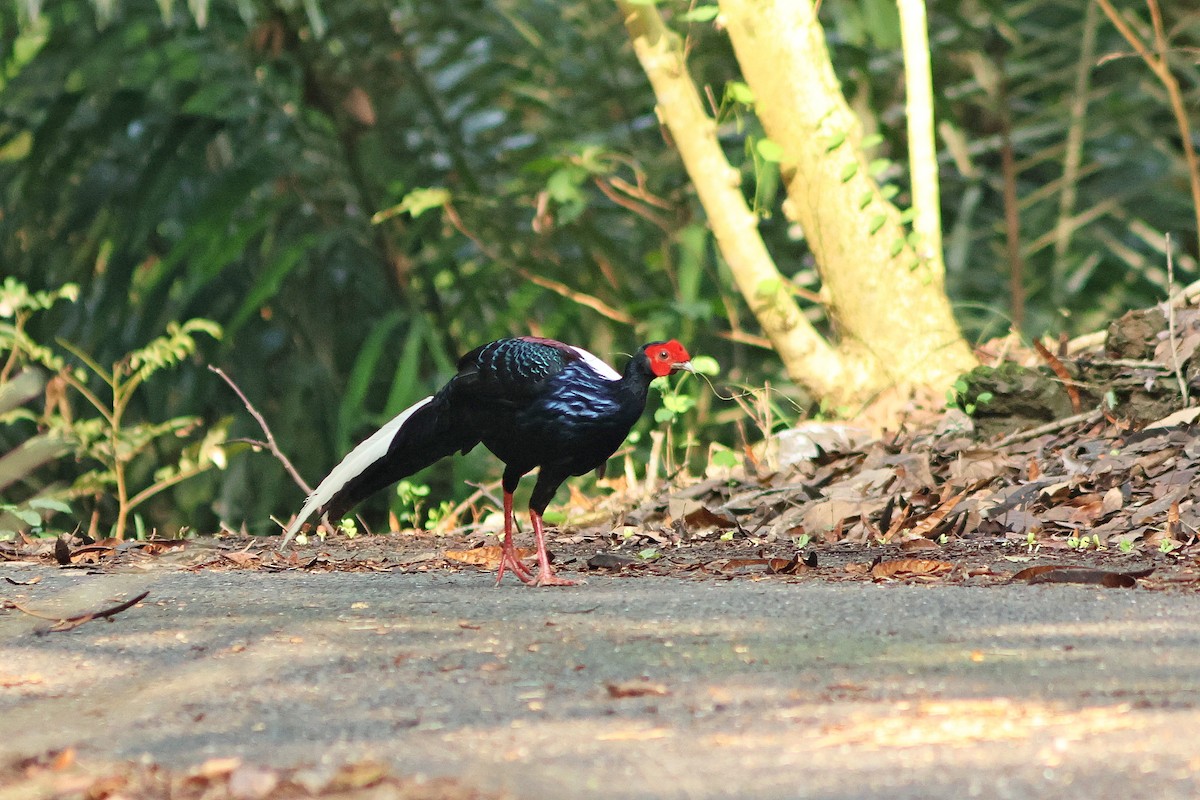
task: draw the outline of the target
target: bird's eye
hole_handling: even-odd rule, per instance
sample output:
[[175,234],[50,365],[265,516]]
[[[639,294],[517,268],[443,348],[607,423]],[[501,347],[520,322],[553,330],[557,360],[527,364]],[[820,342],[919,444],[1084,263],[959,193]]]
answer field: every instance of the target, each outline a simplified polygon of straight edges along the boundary
[[659,353],[659,360],[668,360],[669,356],[668,352],[665,350],[661,350]]

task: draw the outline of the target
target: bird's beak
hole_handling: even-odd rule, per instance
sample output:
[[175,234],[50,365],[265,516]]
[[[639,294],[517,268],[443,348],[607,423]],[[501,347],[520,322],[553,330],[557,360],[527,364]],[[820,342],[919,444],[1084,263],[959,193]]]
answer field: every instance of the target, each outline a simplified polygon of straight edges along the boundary
[[672,371],[687,371],[685,372],[695,373],[695,370],[690,360],[682,362],[677,362],[672,365]]

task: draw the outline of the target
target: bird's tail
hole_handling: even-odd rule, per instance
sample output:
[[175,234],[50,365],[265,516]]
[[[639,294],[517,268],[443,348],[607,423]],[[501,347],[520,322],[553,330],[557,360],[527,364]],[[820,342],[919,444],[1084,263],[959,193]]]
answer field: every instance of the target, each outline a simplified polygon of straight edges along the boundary
[[375,492],[413,473],[458,450],[467,451],[479,441],[456,424],[448,410],[448,400],[443,393],[420,401],[399,414],[351,451],[321,482],[308,498],[298,515],[286,529],[280,547],[286,545],[309,517],[320,509],[331,518],[340,518],[356,504]]

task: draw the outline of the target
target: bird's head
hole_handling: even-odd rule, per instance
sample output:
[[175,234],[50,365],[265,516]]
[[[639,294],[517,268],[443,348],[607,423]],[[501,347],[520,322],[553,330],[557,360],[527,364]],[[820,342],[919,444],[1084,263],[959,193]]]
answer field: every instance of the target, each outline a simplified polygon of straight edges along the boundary
[[672,340],[665,342],[655,342],[643,346],[642,351],[646,358],[652,373],[657,377],[666,376],[678,371],[693,371],[688,352],[677,340]]

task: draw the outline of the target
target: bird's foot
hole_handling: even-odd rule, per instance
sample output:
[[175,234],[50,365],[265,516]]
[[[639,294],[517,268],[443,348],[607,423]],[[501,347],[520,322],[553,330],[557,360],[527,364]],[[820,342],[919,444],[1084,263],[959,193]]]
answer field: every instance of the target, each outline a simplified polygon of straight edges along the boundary
[[506,552],[502,555],[500,565],[498,571],[496,584],[500,585],[506,569],[510,570],[521,582],[529,584],[534,582],[534,577],[531,571],[515,554]]
[[576,581],[560,577],[553,572],[543,570],[533,581],[533,586],[572,586],[577,584]]

